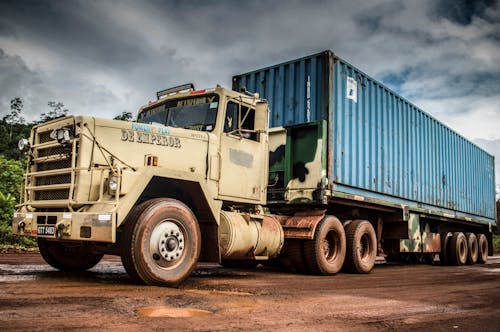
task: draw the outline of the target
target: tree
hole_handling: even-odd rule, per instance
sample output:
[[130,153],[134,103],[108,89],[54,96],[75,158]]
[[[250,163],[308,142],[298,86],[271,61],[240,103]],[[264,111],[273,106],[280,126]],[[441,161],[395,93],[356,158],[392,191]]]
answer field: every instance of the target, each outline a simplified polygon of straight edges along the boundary
[[131,112],[124,111],[119,115],[116,116],[112,119],[116,120],[129,121],[129,122],[133,120],[133,116]]
[[22,117],[21,112],[23,108],[23,102],[21,98],[20,97],[16,97],[12,99],[11,98],[10,105],[11,112],[2,119],[10,126],[9,135],[10,139],[12,136],[12,130],[14,125],[17,124],[24,124],[26,120]]
[[42,113],[41,116],[40,121],[37,123],[41,123],[49,121],[58,118],[66,116],[69,110],[63,106],[65,106],[62,102],[50,101],[46,104],[53,109],[48,112],[49,113]]

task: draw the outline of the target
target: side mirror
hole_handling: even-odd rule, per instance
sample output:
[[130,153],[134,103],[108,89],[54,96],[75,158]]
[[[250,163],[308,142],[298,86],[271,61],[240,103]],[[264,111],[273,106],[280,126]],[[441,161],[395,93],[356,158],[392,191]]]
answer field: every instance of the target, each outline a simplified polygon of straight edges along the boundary
[[258,131],[267,131],[268,127],[269,110],[267,101],[260,101],[256,103],[255,110],[255,125],[254,129]]

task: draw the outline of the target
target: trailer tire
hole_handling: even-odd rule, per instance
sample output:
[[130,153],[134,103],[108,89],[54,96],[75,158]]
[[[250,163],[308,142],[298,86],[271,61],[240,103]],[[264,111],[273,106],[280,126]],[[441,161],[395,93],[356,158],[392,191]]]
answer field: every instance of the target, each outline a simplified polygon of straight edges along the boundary
[[461,232],[454,232],[451,239],[450,248],[451,257],[450,255],[450,264],[457,266],[463,265],[466,263],[468,250],[467,247],[467,241],[465,235]]
[[55,241],[51,241],[44,238],[38,238],[38,247],[41,255],[48,264],[57,269],[63,271],[84,271],[93,267],[102,259],[103,254],[93,252],[91,248],[83,245],[68,245]]
[[444,265],[448,265],[450,264],[450,260],[451,254],[450,249],[451,239],[453,235],[450,231],[446,233],[442,233],[440,234],[441,240],[441,251],[439,254],[440,264],[444,266]]
[[488,242],[486,236],[483,234],[479,234],[477,235],[478,243],[478,256],[477,263],[482,264],[486,263],[488,258]]
[[325,216],[317,226],[313,240],[304,241],[304,257],[306,265],[310,273],[321,275],[332,275],[337,273],[342,268],[346,254],[346,241],[344,229],[340,220],[333,216]]
[[195,267],[199,257],[201,248],[201,235],[196,218],[190,209],[183,203],[174,199],[162,198],[144,202],[145,206],[141,206],[137,218],[127,227],[133,227],[132,231],[124,233],[123,241],[122,260],[128,264],[130,269],[144,284],[166,286],[175,286],[187,278]]
[[344,265],[347,271],[353,273],[368,273],[373,269],[376,258],[377,248],[377,240],[375,231],[371,223],[365,220],[354,220],[347,225],[345,230],[346,234],[347,246],[345,265]]
[[466,233],[467,245],[468,249],[467,254],[466,264],[471,265],[477,264],[476,263],[478,259],[478,243],[476,235],[473,233]]

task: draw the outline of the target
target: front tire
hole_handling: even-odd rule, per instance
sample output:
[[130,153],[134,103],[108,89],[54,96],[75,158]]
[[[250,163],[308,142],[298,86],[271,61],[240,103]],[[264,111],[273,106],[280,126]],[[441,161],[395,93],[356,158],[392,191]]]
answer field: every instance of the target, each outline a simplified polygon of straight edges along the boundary
[[345,267],[348,272],[355,273],[369,273],[373,268],[376,260],[377,242],[375,231],[371,223],[365,220],[354,220],[346,226],[347,249],[346,256]]
[[86,246],[65,244],[55,241],[51,241],[44,238],[38,238],[38,245],[40,253],[44,260],[53,267],[62,271],[84,271],[93,267],[102,259],[103,254],[93,252],[91,248]]
[[124,232],[122,240],[122,260],[127,271],[134,277],[149,285],[175,286],[187,278],[195,267],[199,257],[201,248],[201,235],[196,218],[190,209],[182,202],[172,199],[155,199],[144,203],[138,207],[137,219],[127,220],[132,224],[126,225],[131,230]]
[[333,216],[326,216],[317,227],[313,240],[305,241],[304,244],[304,254],[305,262],[310,272],[319,275],[332,275],[337,273],[342,267],[345,259],[346,251],[346,241],[344,228],[339,220]]

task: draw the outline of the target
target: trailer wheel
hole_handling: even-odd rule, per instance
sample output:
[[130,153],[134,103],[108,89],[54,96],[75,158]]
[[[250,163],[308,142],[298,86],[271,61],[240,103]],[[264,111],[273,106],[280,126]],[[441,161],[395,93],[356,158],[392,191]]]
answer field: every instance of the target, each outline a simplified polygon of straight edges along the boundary
[[346,254],[345,267],[348,272],[355,273],[369,273],[372,269],[375,263],[377,248],[377,241],[375,232],[370,222],[363,220],[354,220],[346,226],[347,249]]
[[441,242],[441,251],[439,254],[440,264],[443,265],[449,265],[450,263],[450,254],[451,256],[450,249],[451,239],[453,235],[450,231],[446,233],[442,233],[440,234]]
[[478,256],[477,263],[482,264],[486,263],[488,258],[488,242],[486,236],[483,234],[478,234]]
[[313,240],[305,241],[304,244],[304,257],[306,266],[311,273],[321,275],[332,275],[337,273],[342,267],[345,259],[346,251],[346,242],[344,229],[340,221],[335,216],[326,216],[320,223],[317,228]]
[[287,246],[287,253],[290,260],[292,270],[296,271],[294,272],[305,274],[309,272],[305,264],[305,261],[303,253],[303,241],[296,239],[289,239]]
[[48,240],[44,238],[38,238],[38,245],[40,253],[43,258],[48,264],[57,269],[64,271],[84,271],[93,267],[102,259],[103,254],[93,252],[90,247],[79,245],[70,245]]
[[466,233],[467,245],[468,249],[467,254],[466,264],[471,265],[477,264],[476,263],[478,259],[478,243],[476,235],[473,233]]
[[182,202],[172,199],[155,199],[145,203],[145,206],[141,206],[136,220],[131,220],[133,227],[131,232],[124,232],[122,241],[123,247],[122,254],[122,261],[126,262],[133,274],[136,273],[138,278],[145,283],[151,285],[175,286],[187,278],[195,267],[199,257],[201,245],[201,237],[198,223],[192,211]]
[[467,241],[465,235],[461,232],[454,232],[451,239],[450,248],[450,263],[457,266],[465,264],[467,259],[467,251],[468,253],[467,245]]

